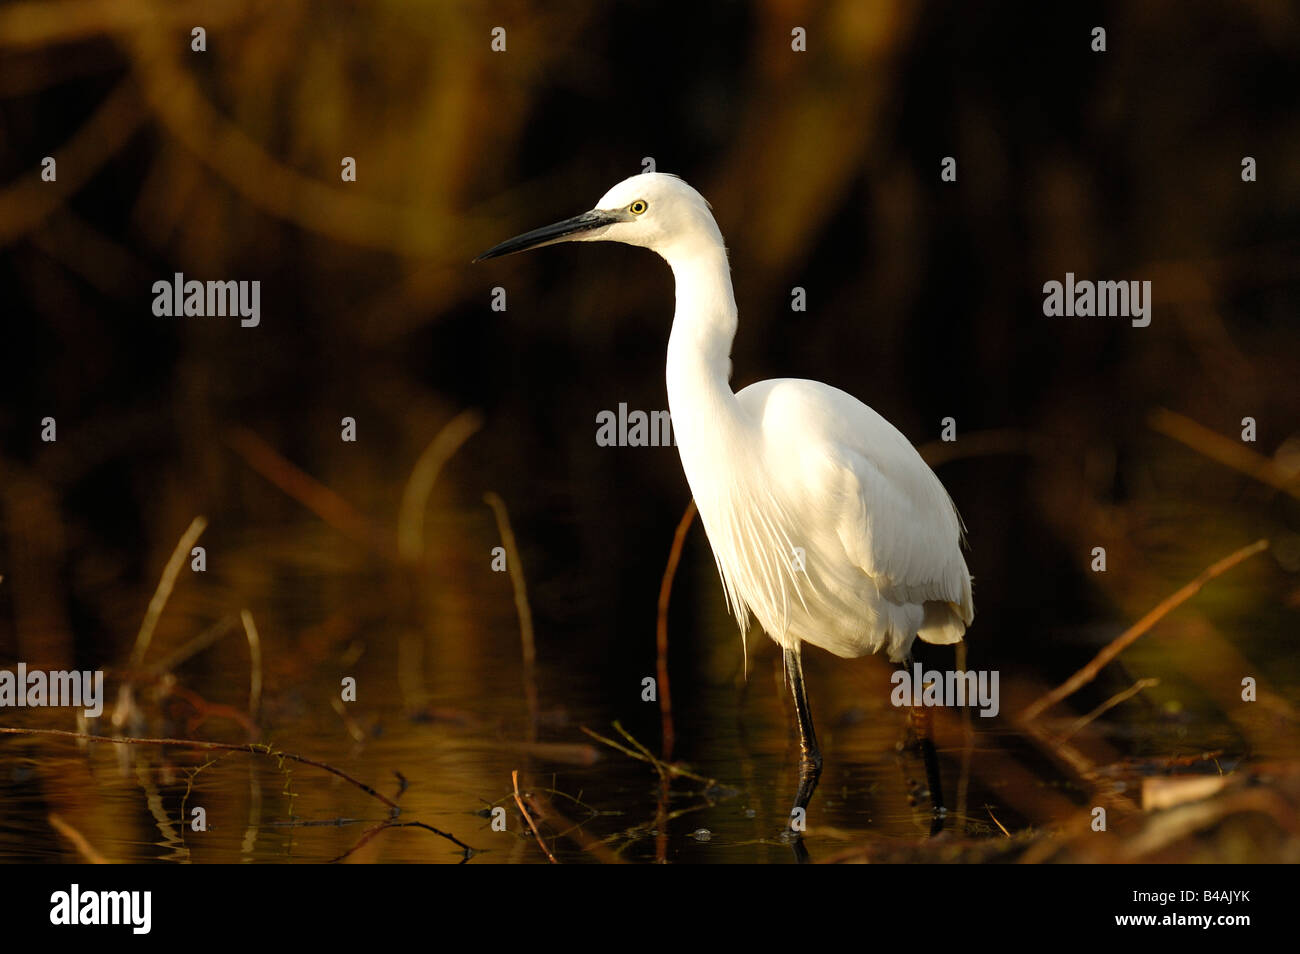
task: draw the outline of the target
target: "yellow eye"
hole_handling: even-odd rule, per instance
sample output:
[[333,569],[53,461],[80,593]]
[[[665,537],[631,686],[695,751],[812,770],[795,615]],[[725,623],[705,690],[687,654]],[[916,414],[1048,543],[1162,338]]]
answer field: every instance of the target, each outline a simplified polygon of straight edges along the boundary
[[647,210],[648,206],[647,201],[640,199],[633,202],[629,207],[629,209],[633,214],[638,215],[642,214]]

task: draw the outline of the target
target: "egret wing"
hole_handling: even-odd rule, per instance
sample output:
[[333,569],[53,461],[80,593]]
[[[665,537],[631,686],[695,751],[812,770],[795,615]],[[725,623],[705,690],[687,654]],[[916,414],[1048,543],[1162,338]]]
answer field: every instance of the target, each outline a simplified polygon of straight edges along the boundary
[[[963,624],[974,618],[969,574],[960,550],[962,530],[959,516],[944,487],[907,438],[877,412],[845,392],[819,382],[797,379],[781,379],[752,385],[738,394],[743,406],[761,420],[765,441],[779,442],[794,454],[805,454],[805,480],[822,500],[836,508],[835,525],[847,558],[869,576],[885,598],[898,603],[947,603]],[[931,612],[927,609],[927,624],[935,624]]]

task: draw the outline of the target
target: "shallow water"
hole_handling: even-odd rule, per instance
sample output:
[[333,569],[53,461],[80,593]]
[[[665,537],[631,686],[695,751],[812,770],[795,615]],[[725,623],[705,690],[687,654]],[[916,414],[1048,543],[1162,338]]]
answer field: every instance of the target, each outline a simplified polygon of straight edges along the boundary
[[[504,646],[494,665],[439,665],[419,717],[402,705],[391,657],[373,651],[398,635],[372,632],[354,671],[362,695],[348,709],[349,727],[334,709],[330,659],[292,687],[269,691],[263,706],[264,739],[275,748],[329,763],[390,796],[400,792],[401,819],[434,825],[473,848],[470,864],[546,862],[512,798],[511,772],[519,769],[524,790],[543,794],[580,835],[554,837],[565,825],[546,827],[546,844],[561,863],[619,859],[635,862],[786,862],[796,858],[782,834],[795,783],[795,749],[775,651],[757,650],[747,683],[689,687],[676,697],[677,757],[714,784],[678,777],[665,791],[654,768],[583,734],[583,725],[628,746],[611,723],[617,719],[652,750],[659,750],[657,707],[636,699],[614,709],[582,689],[604,678],[594,671],[585,680],[580,659],[538,672],[539,686],[565,686],[562,706],[542,687],[537,741],[551,750],[531,748],[519,663]],[[69,860],[71,846],[50,827],[54,811],[110,860],[177,862],[324,862],[329,860],[458,863],[466,857],[457,846],[422,828],[394,828],[370,834],[389,814],[381,802],[321,769],[252,754],[11,738],[0,742],[0,861]],[[928,839],[930,819],[920,757],[900,749],[906,718],[887,701],[889,667],[877,659],[843,664],[810,654],[808,668],[826,763],[804,843],[814,861],[861,842],[916,844]],[[969,756],[963,734],[941,726],[938,740],[949,806],[948,830],[974,838],[1005,838],[998,828],[1052,824],[1052,808],[1082,801],[1082,791],[1049,769],[1032,778],[1055,802],[1023,789],[1023,777],[997,777],[998,767],[1030,754],[1029,747],[1002,723],[973,716]],[[1208,747],[1224,740],[1214,726],[1185,719],[1124,726],[1133,750]],[[247,668],[230,651],[224,672],[206,674],[209,683],[243,687]],[[241,741],[240,733],[217,719],[193,735]],[[160,717],[142,733],[179,735],[189,727]],[[207,832],[196,832],[180,822],[198,805],[206,811]],[[504,806],[507,831],[493,831],[489,812]],[[67,727],[59,721],[9,718],[6,723]]]
[[[511,577],[486,566],[499,534],[485,506],[442,504],[429,513],[429,562],[420,571],[394,567],[313,520],[242,530],[217,520],[204,538],[215,558],[207,576],[180,579],[145,661],[154,666],[237,607],[252,606],[262,643],[263,690],[257,720],[260,743],[333,766],[401,804],[400,821],[434,826],[473,849],[471,853],[421,827],[387,827],[389,806],[325,769],[259,754],[0,736],[0,862],[77,860],[89,850],[115,862],[305,862],[544,863],[548,860],[514,802],[512,772],[531,801],[546,846],[559,862],[793,862],[799,857],[785,834],[796,781],[796,740],[779,654],[769,639],[750,637],[747,663],[698,527],[688,539],[669,617],[674,762],[695,775],[662,782],[655,767],[584,732],[662,756],[660,706],[642,698],[645,679],[655,673],[654,605],[667,542],[610,545],[604,522],[577,526],[558,493],[525,498],[513,514],[535,627],[537,715],[531,718]],[[801,847],[817,862],[869,845],[875,856],[908,861],[947,846],[982,861],[1005,845],[1077,822],[1101,793],[1128,799],[1144,773],[1217,772],[1294,756],[1294,723],[1224,701],[1216,673],[1235,664],[1231,643],[1173,623],[1150,634],[1045,723],[1055,731],[1151,671],[1164,681],[1097,718],[1073,739],[1099,781],[1047,753],[1019,730],[1011,717],[1118,633],[1119,623],[1050,631],[1042,642],[1005,627],[1006,614],[988,605],[970,634],[971,667],[1001,670],[1000,717],[945,710],[935,722],[947,812],[943,836],[933,840],[923,761],[904,742],[908,716],[890,703],[892,665],[880,658],[845,661],[810,649],[804,661],[825,767]],[[208,647],[167,667],[166,676],[140,687],[132,735],[248,742],[250,657],[238,624]],[[149,589],[141,584],[139,600],[119,599],[107,619],[123,637],[106,663],[125,657]],[[0,724],[76,729],[68,710],[5,710]],[[1282,699],[1296,698],[1294,664],[1281,655],[1264,675]],[[340,701],[343,678],[356,679],[356,702]],[[1214,757],[1174,768],[1167,760],[1207,752]],[[1256,653],[1285,643],[1252,632]],[[108,671],[109,706],[116,698],[122,670]],[[188,825],[196,806],[206,812],[206,832]],[[928,665],[950,668],[953,652],[946,647]],[[504,809],[504,832],[492,823],[495,808]],[[86,729],[111,735],[107,718]]]

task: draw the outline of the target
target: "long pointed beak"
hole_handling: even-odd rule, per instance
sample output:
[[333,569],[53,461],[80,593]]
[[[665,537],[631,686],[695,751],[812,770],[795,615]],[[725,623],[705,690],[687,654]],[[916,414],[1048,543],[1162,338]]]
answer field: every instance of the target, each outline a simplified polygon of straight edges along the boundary
[[477,262],[561,242],[579,240],[582,236],[624,220],[615,212],[593,210],[577,216],[533,230],[501,243],[482,253],[472,261]]

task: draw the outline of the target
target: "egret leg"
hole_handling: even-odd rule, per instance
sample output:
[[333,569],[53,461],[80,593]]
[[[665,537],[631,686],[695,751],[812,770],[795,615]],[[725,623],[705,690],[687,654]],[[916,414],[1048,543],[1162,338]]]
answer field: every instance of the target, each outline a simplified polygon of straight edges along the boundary
[[822,758],[817,742],[804,682],[801,663],[801,655],[798,650],[787,647],[783,650],[787,682],[790,687],[796,711],[800,741],[799,784],[793,809],[803,809],[805,816],[808,804],[816,788],[822,769]]
[[[937,834],[943,829],[946,815],[942,790],[942,782],[936,750],[932,738],[932,718],[930,713],[922,708],[911,707],[909,711],[909,721],[916,735],[925,766],[933,813],[931,829],[931,835]],[[909,672],[912,671],[913,660],[909,654],[904,664]]]

